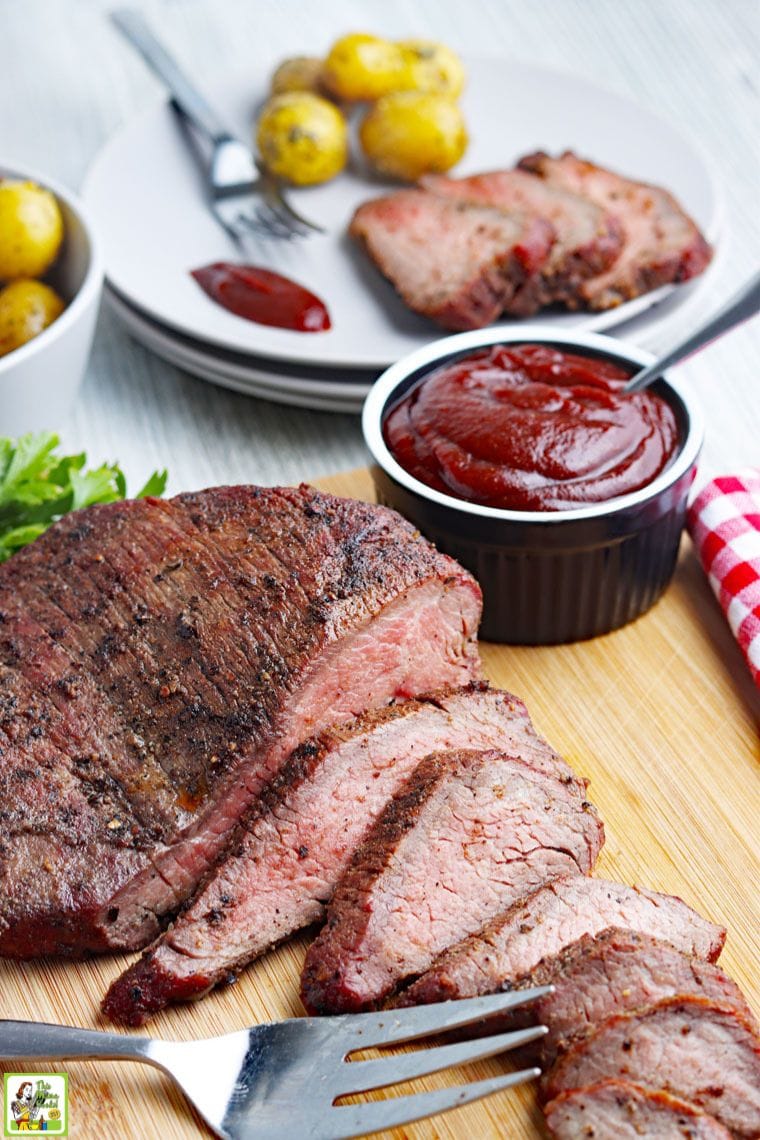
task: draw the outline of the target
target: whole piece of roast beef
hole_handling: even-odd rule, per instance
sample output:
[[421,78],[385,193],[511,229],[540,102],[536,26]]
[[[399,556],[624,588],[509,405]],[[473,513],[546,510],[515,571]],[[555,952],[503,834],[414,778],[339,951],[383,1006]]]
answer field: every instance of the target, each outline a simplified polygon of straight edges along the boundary
[[611,927],[622,927],[665,940],[683,952],[715,962],[725,942],[725,930],[703,918],[678,898],[601,879],[572,876],[555,879],[495,918],[479,932],[442,954],[427,972],[399,997],[399,1004],[410,1005],[487,994],[511,986],[536,969],[542,959],[550,963],[566,946]]
[[731,1133],[715,1119],[694,1106],[665,1092],[644,1088],[623,1080],[605,1080],[588,1086],[561,1094],[544,1107],[547,1128],[554,1140],[640,1140],[647,1137],[659,1140],[731,1140]]
[[511,316],[530,316],[547,304],[569,301],[574,307],[581,282],[608,269],[622,250],[623,232],[619,219],[589,198],[552,184],[523,169],[493,171],[457,179],[432,174],[423,179],[423,185],[435,193],[456,199],[539,216],[549,221],[555,229],[555,240],[545,265],[522,285],[504,308]]
[[488,918],[547,880],[562,874],[590,872],[603,842],[603,827],[592,805],[585,800],[585,782],[568,774],[549,772],[507,753],[465,751],[434,754],[424,759],[366,836],[335,890],[325,927],[308,952],[302,976],[302,997],[309,1012],[336,1013],[365,1009],[379,1004],[407,978],[425,971],[440,951],[483,925]]
[[622,250],[610,268],[579,284],[574,296],[571,292],[565,299],[570,307],[604,310],[614,307],[663,285],[687,281],[704,271],[712,257],[712,249],[693,220],[669,192],[660,187],[631,180],[580,158],[568,151],[555,159],[542,152],[523,157],[518,167],[543,179],[550,185],[585,197],[618,219],[624,235]]
[[664,1091],[693,1104],[719,1120],[734,1136],[760,1138],[760,1043],[753,1023],[734,1008],[701,996],[681,996],[658,1001],[642,1010],[613,1016],[564,1052],[542,1080],[543,1099],[552,1100],[562,1092],[582,1088],[607,1078],[627,1080],[647,1088]]
[[348,232],[361,243],[372,260],[412,310],[453,331],[480,328],[496,320],[527,281],[535,276],[548,261],[556,232],[550,222],[533,214],[504,211],[493,207],[453,200],[414,187],[363,203],[355,212]]
[[548,1027],[548,1035],[539,1043],[543,1067],[553,1063],[557,1055],[613,1016],[642,1008],[662,999],[686,995],[700,995],[736,1009],[751,1023],[754,1017],[739,987],[716,965],[682,952],[668,943],[642,933],[612,928],[595,937],[585,936],[562,951],[557,957],[542,960],[534,971],[518,981],[517,986],[552,985],[555,991],[531,1006],[533,1020]]
[[321,919],[335,885],[367,829],[419,762],[432,751],[460,748],[509,748],[550,773],[571,778],[570,769],[536,733],[523,703],[506,693],[477,684],[390,706],[329,729],[297,748],[257,803],[234,845],[169,931],[112,985],[103,1007],[111,1017],[135,1026],[168,1003],[198,996],[298,929]]
[[221,487],[164,501],[153,499],[97,506],[67,516],[0,568],[0,748],[0,954],[22,956],[140,947],[158,934],[162,920],[176,911],[223,848],[240,815],[297,744],[332,722],[419,691],[465,683],[479,673],[475,640],[482,602],[476,581],[392,511],[302,488]]

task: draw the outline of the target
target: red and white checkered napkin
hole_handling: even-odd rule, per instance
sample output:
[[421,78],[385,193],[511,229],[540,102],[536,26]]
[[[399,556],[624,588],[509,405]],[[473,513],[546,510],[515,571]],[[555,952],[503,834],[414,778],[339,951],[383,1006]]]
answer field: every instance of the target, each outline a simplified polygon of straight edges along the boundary
[[709,581],[748,663],[756,685],[760,688],[760,468],[748,468],[735,475],[719,477],[707,484],[697,496],[689,509],[687,523]]

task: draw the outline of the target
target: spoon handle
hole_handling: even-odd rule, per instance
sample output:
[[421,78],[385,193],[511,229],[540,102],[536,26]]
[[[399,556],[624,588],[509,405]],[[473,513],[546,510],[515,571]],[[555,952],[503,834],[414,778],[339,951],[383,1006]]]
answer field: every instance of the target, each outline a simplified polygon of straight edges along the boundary
[[668,368],[688,357],[707,345],[737,325],[756,315],[760,308],[760,271],[747,282],[738,291],[714,316],[652,364],[634,375],[627,383],[623,389],[626,394],[639,391],[652,383]]

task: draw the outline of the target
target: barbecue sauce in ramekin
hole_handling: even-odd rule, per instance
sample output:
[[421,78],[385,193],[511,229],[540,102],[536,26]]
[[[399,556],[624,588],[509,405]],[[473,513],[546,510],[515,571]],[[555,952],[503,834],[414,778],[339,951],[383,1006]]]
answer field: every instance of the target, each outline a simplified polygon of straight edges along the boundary
[[673,410],[663,398],[649,391],[624,396],[621,390],[630,372],[607,360],[582,356],[539,345],[496,346],[472,353],[424,377],[388,412],[382,428],[386,444],[401,467],[426,485],[454,497],[495,508],[531,511],[566,510],[615,498],[646,486],[663,470],[677,448],[678,430]]

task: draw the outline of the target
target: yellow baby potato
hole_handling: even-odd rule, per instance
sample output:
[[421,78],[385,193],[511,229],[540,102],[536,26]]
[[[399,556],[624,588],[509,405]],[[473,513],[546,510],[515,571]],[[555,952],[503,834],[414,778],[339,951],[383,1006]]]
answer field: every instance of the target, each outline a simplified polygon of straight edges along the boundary
[[374,169],[383,174],[407,181],[414,181],[426,173],[447,171],[460,160],[466,149],[468,138],[461,110],[453,99],[425,93],[405,91],[385,96],[370,109],[360,126],[360,140],[363,150]]
[[20,279],[12,282],[0,290],[0,356],[7,354],[35,337],[51,324],[61,313],[65,307],[63,301],[53,289],[39,281]]
[[324,61],[318,57],[298,56],[283,60],[273,73],[270,84],[271,91],[274,95],[298,91],[306,91],[318,94],[322,91],[321,76]]
[[456,53],[442,43],[422,40],[408,40],[398,43],[404,58],[404,78],[403,89],[415,90],[446,95],[452,98],[458,98],[463,89],[465,80],[465,71],[462,63]]
[[322,82],[330,93],[340,99],[348,101],[371,101],[404,86],[404,56],[397,45],[379,37],[363,33],[354,33],[340,38],[333,44],[325,60],[322,73]]
[[45,273],[57,256],[63,237],[63,221],[57,201],[51,192],[31,182],[10,179],[0,181],[0,280],[39,276]]
[[275,96],[267,102],[258,123],[257,145],[263,163],[272,173],[298,185],[309,185],[325,182],[339,173],[346,165],[348,144],[346,122],[340,111],[328,100],[307,92],[292,92]]

